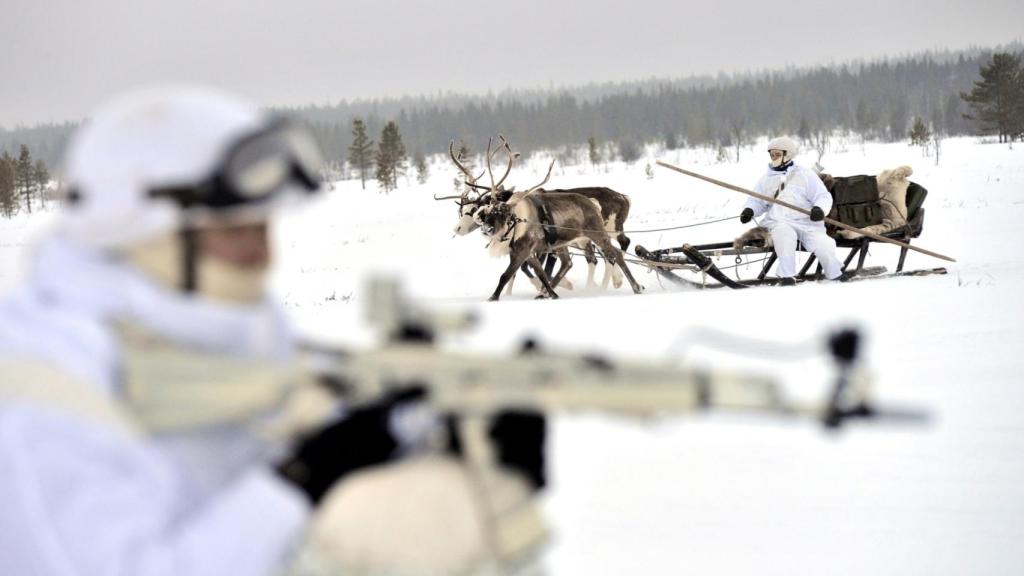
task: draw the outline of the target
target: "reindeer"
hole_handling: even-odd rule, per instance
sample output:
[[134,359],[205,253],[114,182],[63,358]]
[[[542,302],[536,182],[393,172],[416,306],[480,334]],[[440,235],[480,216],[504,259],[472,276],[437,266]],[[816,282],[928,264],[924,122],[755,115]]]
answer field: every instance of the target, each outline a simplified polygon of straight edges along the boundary
[[[529,264],[540,279],[548,295],[553,298],[559,297],[553,289],[572,265],[565,247],[578,243],[584,239],[595,245],[607,259],[622,270],[635,293],[643,291],[626,266],[621,250],[613,246],[603,226],[604,221],[595,201],[579,194],[564,192],[535,193],[549,178],[554,162],[552,161],[544,181],[517,198],[512,198],[507,202],[494,201],[478,208],[472,216],[484,233],[492,238],[489,248],[492,254],[508,253],[510,257],[509,266],[502,275],[490,301],[498,300],[505,285],[524,263]],[[559,273],[550,280],[541,267],[537,253],[556,252],[561,262]],[[542,226],[541,214],[547,214],[551,226]]]
[[[615,236],[620,248],[623,252],[627,251],[631,241],[624,233],[624,223],[629,214],[630,206],[630,201],[628,197],[609,188],[603,187],[580,187],[565,189],[551,189],[537,188],[535,192],[541,194],[564,193],[571,193],[581,195],[593,201],[600,211],[605,230],[611,235]],[[611,262],[606,262],[605,273],[601,284],[602,288],[607,288],[610,279],[615,288],[620,288],[623,279],[621,270]],[[588,263],[588,286],[594,286],[593,278],[597,260],[592,244],[587,243],[585,247],[585,258]]]
[[[478,209],[488,203],[496,201],[507,202],[516,197],[522,197],[525,192],[515,193],[511,190],[505,190],[502,185],[509,173],[513,159],[519,155],[512,152],[506,139],[499,134],[502,144],[509,156],[509,164],[504,175],[496,184],[491,176],[492,187],[488,188],[475,183],[483,174],[476,177],[458,161],[453,151],[454,142],[450,142],[449,151],[451,159],[467,178],[467,187],[459,201],[459,219],[454,230],[457,235],[468,234],[480,226],[473,216]],[[608,188],[594,187],[545,190],[539,185],[526,192],[547,193],[574,193],[582,195],[594,201],[600,210],[605,230],[615,235],[622,250],[627,250],[631,240],[623,233],[623,226],[630,210],[630,202],[628,197]],[[597,286],[593,279],[597,263],[592,243],[583,240],[579,247],[584,249],[588,268],[587,286]],[[622,273],[614,263],[606,261],[605,275],[600,286],[607,288],[610,279],[615,289],[622,285]],[[522,268],[540,292],[543,288],[532,276],[524,263]],[[553,257],[549,255],[545,271],[550,277],[553,267]],[[571,266],[571,259],[560,258],[566,273]],[[490,159],[492,155],[488,142],[487,171],[491,173]],[[480,191],[475,198],[467,198],[471,189]],[[569,281],[562,274],[563,284]],[[438,198],[434,199],[455,198],[451,197]]]
[[[463,192],[458,196],[433,196],[435,200],[455,199],[459,209],[459,219],[454,230],[455,235],[466,235],[480,227],[473,217],[476,211],[485,204],[496,201],[507,202],[514,194],[513,190],[504,190],[503,183],[510,173],[514,159],[520,155],[513,153],[504,136],[499,136],[508,155],[508,162],[504,175],[495,183],[490,162],[496,150],[492,152],[492,141],[489,139],[486,157],[486,173],[490,175],[491,186],[489,187],[476,183],[484,175],[484,171],[476,176],[456,157],[453,149],[454,141],[450,141],[449,156],[465,177]],[[523,264],[521,268],[540,293],[544,289],[537,278],[531,273],[527,265]],[[551,276],[556,258],[551,254],[538,254],[539,259],[547,256],[546,273]],[[569,279],[563,277],[562,286],[572,290],[573,286]],[[511,293],[512,281],[508,285],[508,293]],[[475,191],[477,196],[471,198],[469,194]],[[517,193],[520,197],[523,193]]]

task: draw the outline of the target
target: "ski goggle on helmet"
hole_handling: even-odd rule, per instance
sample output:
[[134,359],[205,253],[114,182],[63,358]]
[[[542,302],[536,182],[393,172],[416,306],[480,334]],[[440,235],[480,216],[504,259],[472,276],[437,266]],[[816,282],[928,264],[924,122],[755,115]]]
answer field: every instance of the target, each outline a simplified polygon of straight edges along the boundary
[[220,219],[264,219],[278,204],[307,197],[319,190],[320,150],[311,132],[294,121],[269,116],[250,101],[212,89],[191,86],[173,87],[159,86],[125,94],[102,107],[74,133],[66,152],[64,166],[70,206],[61,215],[59,229],[73,240],[103,249],[124,246],[166,233],[208,224]]
[[150,190],[149,195],[155,198],[170,198],[178,202],[183,208],[202,207],[218,210],[226,210],[269,200],[287,187],[298,185],[299,190],[310,193],[315,192],[320,184],[319,172],[323,161],[318,144],[310,132],[295,122],[281,117],[270,121],[265,128],[244,136],[228,148],[216,171],[207,180],[188,186],[158,187]]

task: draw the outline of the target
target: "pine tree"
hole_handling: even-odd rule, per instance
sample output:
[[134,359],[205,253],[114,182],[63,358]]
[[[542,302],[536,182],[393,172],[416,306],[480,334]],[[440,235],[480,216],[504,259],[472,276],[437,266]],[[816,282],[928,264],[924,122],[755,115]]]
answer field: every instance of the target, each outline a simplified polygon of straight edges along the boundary
[[397,178],[406,173],[406,151],[399,132],[397,125],[394,121],[389,121],[383,129],[376,157],[376,178],[380,187],[387,193],[397,188]]
[[417,182],[420,184],[425,184],[429,178],[429,169],[423,154],[419,152],[414,159],[414,164],[417,175]]
[[590,136],[587,141],[588,145],[588,154],[590,163],[594,166],[596,166],[601,163],[601,154],[595,136]]
[[35,163],[32,174],[34,187],[42,205],[45,209],[46,197],[46,191],[48,187],[50,179],[50,174],[45,163],[42,159],[38,159]]
[[915,117],[912,128],[909,133],[910,140],[912,145],[920,146],[922,151],[922,155],[926,157],[930,155],[930,149],[932,142],[932,131],[924,121],[919,117]]
[[15,184],[15,169],[16,161],[10,156],[8,152],[4,151],[0,158],[0,214],[7,218],[12,217],[17,211],[18,204],[17,200]]
[[640,147],[637,143],[631,140],[626,140],[619,143],[619,154],[623,162],[630,164],[641,158],[642,153]]
[[911,131],[909,133],[912,145],[921,146],[927,145],[931,137],[931,132],[928,127],[920,117],[915,117]]
[[964,118],[977,122],[982,134],[997,134],[1000,142],[1009,142],[1021,136],[1024,131],[1024,75],[1021,68],[1021,57],[1008,53],[994,53],[988,65],[981,65],[979,72],[982,78],[974,82],[974,86],[970,93],[961,93],[961,97],[973,110],[972,114],[965,114]]
[[393,154],[394,160],[393,179],[392,184],[397,188],[397,178],[406,175],[408,171],[408,158],[407,151],[396,123],[391,122],[393,134]]
[[28,213],[32,213],[32,198],[35,187],[33,174],[34,168],[30,152],[26,145],[21,145],[18,158],[15,164],[15,187],[17,196],[24,201]]
[[370,170],[373,166],[373,141],[369,139],[364,121],[358,117],[352,120],[352,133],[353,139],[351,144],[348,148],[350,166],[358,173],[361,181],[362,189],[364,189]]
[[679,142],[675,132],[669,130],[665,135],[664,139],[665,145],[666,150],[675,150],[679,148]]
[[716,160],[717,163],[724,163],[729,161],[730,157],[727,150],[724,146],[720,144],[717,149]]
[[1014,94],[1015,94],[1013,105],[1013,122],[1011,126],[1011,136],[1024,140],[1024,66],[1017,71]]

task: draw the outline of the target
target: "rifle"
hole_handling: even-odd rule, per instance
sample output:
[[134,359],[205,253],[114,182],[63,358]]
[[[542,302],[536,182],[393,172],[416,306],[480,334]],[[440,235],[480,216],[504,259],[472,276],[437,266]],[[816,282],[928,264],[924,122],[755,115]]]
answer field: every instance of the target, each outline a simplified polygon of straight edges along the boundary
[[511,497],[497,466],[486,428],[490,417],[504,410],[544,411],[585,410],[640,417],[722,410],[772,414],[787,418],[809,418],[818,420],[829,429],[836,429],[853,419],[884,419],[908,422],[924,422],[928,415],[914,410],[881,410],[870,397],[868,380],[859,368],[859,333],[844,329],[829,336],[828,345],[837,372],[827,398],[817,404],[789,400],[782,385],[772,378],[754,374],[683,367],[666,362],[615,359],[607,356],[545,350],[528,340],[517,355],[450,352],[434,347],[437,337],[469,329],[476,320],[470,312],[435,313],[417,306],[404,298],[396,282],[380,278],[369,289],[368,319],[380,333],[381,345],[367,350],[343,351],[308,344],[307,349],[326,359],[324,373],[331,388],[349,404],[370,403],[393,392],[417,386],[425,391],[425,402],[440,414],[454,414],[463,454],[464,467],[474,487],[473,496],[487,520],[487,547],[492,560],[502,565],[531,557],[547,534],[543,521],[528,490]]
[[544,350],[532,341],[525,341],[518,355],[477,354],[443,351],[434,346],[437,337],[468,329],[476,322],[472,313],[435,313],[419,308],[404,298],[396,282],[379,278],[367,292],[370,296],[368,319],[381,336],[381,345],[365,351],[343,351],[307,343],[306,350],[329,357],[327,372],[332,388],[344,398],[355,403],[370,401],[398,388],[425,387],[430,403],[441,411],[485,417],[502,410],[516,409],[541,411],[576,410],[604,411],[635,416],[651,416],[713,410],[739,411],[818,419],[828,428],[837,428],[852,418],[890,418],[918,421],[924,416],[910,412],[878,410],[869,396],[869,380],[859,368],[859,332],[845,328],[829,336],[828,346],[838,372],[827,400],[816,404],[789,400],[781,383],[761,375],[683,367],[667,362],[620,360],[608,356]]

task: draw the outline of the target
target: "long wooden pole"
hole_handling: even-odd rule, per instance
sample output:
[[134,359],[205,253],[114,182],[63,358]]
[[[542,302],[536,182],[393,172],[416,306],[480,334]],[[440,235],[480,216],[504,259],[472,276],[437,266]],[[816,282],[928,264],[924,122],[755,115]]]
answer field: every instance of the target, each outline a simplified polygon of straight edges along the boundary
[[[686,170],[659,160],[656,164],[669,169],[750,196],[773,204],[777,204],[809,216],[809,211],[780,200],[775,199],[719,180]],[[824,221],[836,227],[858,233],[875,240],[892,244],[950,262],[957,262],[953,258],[877,234],[842,223],[826,217]]]

